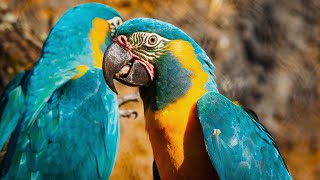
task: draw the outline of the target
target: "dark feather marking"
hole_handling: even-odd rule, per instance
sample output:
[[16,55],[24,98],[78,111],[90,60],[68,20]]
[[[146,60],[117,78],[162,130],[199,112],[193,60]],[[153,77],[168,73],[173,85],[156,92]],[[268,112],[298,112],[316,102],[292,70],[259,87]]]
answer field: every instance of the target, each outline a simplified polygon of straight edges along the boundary
[[[275,147],[279,154],[281,159],[282,164],[284,165],[287,170],[288,170],[287,166],[284,160],[283,161],[283,157],[280,152],[276,144],[274,139],[271,134],[264,126],[260,121],[256,113],[252,110],[248,108],[243,107],[243,108],[247,113],[253,120],[253,121],[258,128],[262,131],[266,132],[268,137],[270,138],[274,147]],[[268,143],[270,143],[267,140],[263,139],[265,141]]]
[[18,123],[17,127],[16,128],[13,133],[12,133],[10,137],[10,142],[9,140],[7,151],[3,160],[0,164],[0,179],[5,176],[9,169],[11,164],[11,161],[15,151],[18,139],[18,138],[20,134],[21,123]]
[[4,146],[4,147],[0,153],[0,165],[4,159],[5,156],[7,151],[10,140],[11,135],[8,140],[6,142]]
[[156,180],[161,180],[157,166],[155,161],[154,159],[152,167],[153,169],[153,179]]

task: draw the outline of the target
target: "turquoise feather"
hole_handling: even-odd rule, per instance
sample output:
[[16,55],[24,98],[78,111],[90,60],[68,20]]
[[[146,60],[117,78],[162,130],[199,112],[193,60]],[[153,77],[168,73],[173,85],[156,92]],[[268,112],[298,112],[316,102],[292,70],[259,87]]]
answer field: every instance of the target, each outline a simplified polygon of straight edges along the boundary
[[[7,179],[108,179],[114,166],[119,140],[119,119],[117,99],[115,94],[108,88],[104,81],[101,69],[95,67],[91,42],[89,38],[89,33],[92,27],[92,22],[94,18],[109,20],[115,17],[121,17],[115,10],[105,5],[96,3],[89,3],[74,7],[65,13],[51,31],[44,45],[40,59],[33,70],[22,73],[10,82],[0,100],[0,150],[11,135],[6,157],[0,165],[0,178]],[[80,72],[76,69],[80,65],[84,65],[89,68],[84,75],[76,79],[71,79]],[[100,45],[102,54],[111,40],[111,32],[108,32],[105,44]]]
[[[250,111],[234,104],[218,92],[214,74],[214,67],[210,60],[204,51],[199,45],[180,29],[170,24],[153,19],[143,18],[138,18],[127,21],[117,28],[116,35],[124,35],[128,37],[136,32],[144,32],[155,33],[169,40],[182,40],[187,41],[193,46],[195,54],[202,66],[202,70],[209,75],[209,80],[201,89],[205,88],[207,92],[198,100],[197,107],[197,113],[202,129],[207,150],[211,161],[221,179],[292,179],[290,174],[284,162],[272,137],[263,125],[259,123],[255,115]],[[161,56],[151,61],[156,70],[156,75],[154,81],[148,86],[140,88],[141,97],[144,101],[145,109],[150,109],[154,111],[160,110],[166,106],[184,97],[187,91],[194,86],[190,84],[192,73],[182,67],[178,59],[174,56],[170,56],[170,52],[166,52]],[[173,121],[180,122],[176,119],[172,119]]]
[[292,179],[283,160],[278,150],[272,137],[253,115],[248,114],[242,107],[238,106],[222,95],[214,92],[210,92],[201,97],[197,105],[197,109],[205,140],[208,152],[221,180],[222,179]]

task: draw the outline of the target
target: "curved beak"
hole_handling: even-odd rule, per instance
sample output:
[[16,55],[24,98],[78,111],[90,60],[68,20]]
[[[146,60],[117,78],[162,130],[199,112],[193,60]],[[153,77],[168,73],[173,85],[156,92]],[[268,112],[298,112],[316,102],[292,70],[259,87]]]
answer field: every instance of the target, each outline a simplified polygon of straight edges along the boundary
[[120,45],[116,42],[113,42],[107,49],[104,55],[103,62],[103,72],[105,80],[111,90],[118,94],[114,84],[113,79],[114,78],[124,84],[130,86],[139,86],[148,85],[151,80],[148,74],[148,72],[145,68],[140,62],[135,60],[132,56],[130,51]]

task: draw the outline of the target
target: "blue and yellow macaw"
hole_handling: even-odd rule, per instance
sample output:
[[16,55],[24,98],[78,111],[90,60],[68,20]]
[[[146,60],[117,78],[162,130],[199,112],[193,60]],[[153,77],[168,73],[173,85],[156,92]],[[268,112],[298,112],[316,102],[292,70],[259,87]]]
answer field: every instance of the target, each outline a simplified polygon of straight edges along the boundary
[[139,86],[145,109],[146,126],[152,146],[154,157],[161,179],[282,179],[291,179],[290,174],[280,153],[271,135],[259,121],[254,113],[237,105],[219,93],[214,74],[214,66],[202,48],[184,32],[171,24],[148,18],[140,18],[127,21],[118,27],[113,43],[108,48],[104,56],[103,70],[105,74],[105,78],[110,88],[117,92],[113,83],[113,77],[128,86]]
[[0,179],[108,179],[114,166],[119,140],[119,122],[118,105],[116,95],[108,87],[103,80],[102,65],[103,53],[111,41],[111,37],[118,25],[122,24],[122,19],[118,12],[106,5],[95,3],[89,3],[77,6],[71,9],[64,14],[51,31],[44,45],[40,59],[32,70],[23,72],[10,82],[3,94],[0,101],[0,150],[2,150],[0,162]]

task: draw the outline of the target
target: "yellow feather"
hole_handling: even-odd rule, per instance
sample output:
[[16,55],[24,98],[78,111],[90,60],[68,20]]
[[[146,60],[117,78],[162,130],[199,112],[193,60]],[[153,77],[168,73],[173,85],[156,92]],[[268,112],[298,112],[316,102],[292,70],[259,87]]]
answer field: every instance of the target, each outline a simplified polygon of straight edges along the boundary
[[79,65],[77,68],[77,69],[79,72],[79,73],[75,75],[75,76],[71,78],[72,80],[77,79],[84,75],[88,69],[88,67],[84,65]]
[[241,106],[240,102],[236,100],[232,102],[234,103],[234,104],[238,106]]
[[[101,50],[100,46],[105,44],[105,39],[108,34],[109,28],[109,24],[106,20],[99,18],[95,18],[92,22],[92,28],[89,34],[90,42],[91,40],[92,50],[92,54],[94,62],[93,63],[94,67],[101,69],[102,69],[103,52]],[[73,80],[79,78],[85,74],[88,69],[88,67],[84,65],[81,65],[76,68],[79,70],[79,74],[75,75],[72,79]]]
[[106,20],[99,18],[95,18],[93,21],[93,26],[89,34],[92,46],[93,51],[94,65],[96,67],[101,69],[102,67],[103,53],[101,50],[100,46],[104,44],[105,44],[105,39],[108,34],[109,30],[109,24]]
[[[189,127],[192,126],[198,126],[197,118],[190,118],[190,116],[196,117],[194,113],[196,113],[194,108],[199,98],[206,92],[205,85],[208,80],[209,76],[206,72],[203,71],[202,66],[195,54],[193,46],[188,42],[181,40],[172,40],[166,48],[181,62],[182,67],[192,72],[191,79],[192,86],[191,87],[184,96],[176,100],[162,109],[156,112],[147,109],[145,113],[146,119],[146,128],[149,134],[152,144],[155,156],[160,158],[156,158],[158,166],[162,166],[162,170],[168,167],[168,161],[170,161],[174,169],[179,170],[182,165],[186,165],[185,156],[197,154],[199,155],[195,155],[204,158],[208,156],[205,154],[198,154],[206,152],[203,144],[203,151],[195,141],[199,141],[200,145],[204,143],[203,136],[200,140],[202,133],[200,127]],[[186,137],[189,133],[193,135],[190,140],[195,142],[185,142]],[[185,147],[188,146],[188,152],[184,152]],[[195,135],[193,134],[200,134],[199,136]],[[167,168],[169,173],[170,169]],[[189,146],[185,143],[189,143]]]

